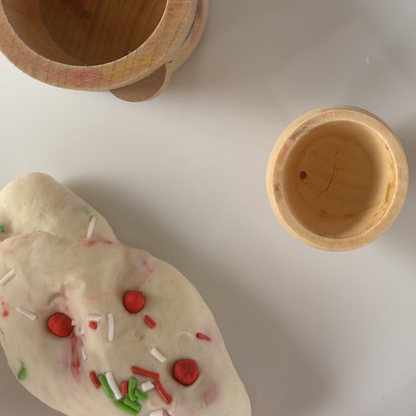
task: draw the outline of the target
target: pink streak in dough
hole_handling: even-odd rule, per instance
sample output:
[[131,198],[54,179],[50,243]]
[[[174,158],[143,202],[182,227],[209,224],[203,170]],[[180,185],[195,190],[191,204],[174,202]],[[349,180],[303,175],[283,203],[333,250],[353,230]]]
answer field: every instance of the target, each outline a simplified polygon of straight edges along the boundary
[[219,388],[215,385],[212,385],[212,386],[205,390],[202,396],[204,402],[207,407],[214,401],[216,400],[220,393],[220,392]]
[[89,237],[91,238],[87,238],[80,241],[80,245],[86,247],[91,247],[98,243],[106,244],[111,245],[114,243],[110,241],[102,238],[96,237]]
[[77,379],[80,373],[79,369],[81,365],[80,353],[78,352],[81,350],[82,346],[82,342],[80,338],[74,334],[71,337],[71,360],[70,367],[72,375],[75,379]]
[[142,333],[138,330],[135,331],[135,336],[140,339],[141,342],[145,337],[146,335]]
[[[133,266],[135,272],[140,274],[141,280],[140,284],[145,283],[148,278],[152,273],[154,271],[156,259],[148,253],[144,251],[140,251],[138,255],[137,254],[133,260]],[[138,288],[134,290],[139,290]]]
[[6,317],[9,315],[9,304],[7,302],[1,301],[2,307],[3,307],[3,311],[1,315],[1,316]]

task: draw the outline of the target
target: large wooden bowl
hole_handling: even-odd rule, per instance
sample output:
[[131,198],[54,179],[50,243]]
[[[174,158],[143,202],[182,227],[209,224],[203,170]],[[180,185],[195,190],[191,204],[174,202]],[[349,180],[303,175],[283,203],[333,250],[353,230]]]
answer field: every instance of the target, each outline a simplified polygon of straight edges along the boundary
[[269,160],[267,172],[267,190],[270,203],[275,214],[281,223],[290,233],[301,241],[319,249],[338,251],[354,249],[369,243],[378,237],[393,223],[400,211],[406,196],[408,184],[408,169],[405,155],[401,145],[394,133],[384,122],[374,115],[364,110],[348,106],[330,106],[311,111],[295,121],[285,130],[276,143]]
[[133,102],[149,100],[162,92],[169,82],[170,76],[192,53],[199,41],[205,26],[208,9],[208,0],[0,0],[0,49],[10,61],[27,74],[48,84],[69,89],[93,91],[110,91],[119,98]]

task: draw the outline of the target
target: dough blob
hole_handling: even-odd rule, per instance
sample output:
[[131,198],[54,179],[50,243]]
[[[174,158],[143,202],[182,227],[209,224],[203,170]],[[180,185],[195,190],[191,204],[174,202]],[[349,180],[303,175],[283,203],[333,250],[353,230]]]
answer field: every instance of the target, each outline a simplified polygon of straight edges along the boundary
[[[95,388],[90,374],[103,375],[111,373],[118,388],[122,394],[122,383],[133,377],[137,380],[137,390],[141,391],[143,383],[150,382],[157,387],[147,391],[147,401],[136,400],[141,407],[139,415],[160,414],[176,416],[251,416],[250,401],[227,352],[213,315],[193,285],[175,268],[141,250],[129,248],[118,241],[109,225],[101,215],[71,191],[46,174],[30,173],[6,186],[0,195],[0,339],[11,368],[24,387],[48,405],[69,416],[120,416],[129,414],[114,405],[116,398],[108,398],[102,386]],[[132,373],[132,366],[160,376],[158,381],[153,376]],[[133,304],[139,306],[129,312]]]

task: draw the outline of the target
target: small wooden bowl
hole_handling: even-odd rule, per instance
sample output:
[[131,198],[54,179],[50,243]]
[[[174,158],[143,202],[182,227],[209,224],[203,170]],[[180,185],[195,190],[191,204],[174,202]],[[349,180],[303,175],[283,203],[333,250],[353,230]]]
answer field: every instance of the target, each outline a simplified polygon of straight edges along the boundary
[[173,72],[190,56],[201,38],[207,18],[208,0],[0,0],[0,49],[9,60],[24,72],[38,80],[56,86],[70,89],[90,91],[110,91],[120,99],[133,102],[144,101],[154,98],[165,89]]
[[297,119],[285,130],[276,143],[270,157],[267,170],[267,190],[270,203],[275,214],[281,223],[290,233],[301,241],[313,247],[325,250],[338,251],[355,249],[371,242],[380,236],[394,221],[401,209],[406,196],[408,184],[408,169],[405,155],[401,145],[394,133],[382,120],[367,111],[349,106],[330,106],[311,111]]

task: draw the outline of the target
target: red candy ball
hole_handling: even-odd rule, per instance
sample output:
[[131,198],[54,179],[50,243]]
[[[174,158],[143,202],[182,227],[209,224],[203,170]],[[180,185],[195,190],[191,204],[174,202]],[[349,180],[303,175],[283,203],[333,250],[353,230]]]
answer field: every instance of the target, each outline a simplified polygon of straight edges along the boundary
[[198,376],[198,365],[194,360],[190,359],[180,360],[175,363],[173,370],[173,374],[175,379],[181,384],[185,386],[188,386],[194,383]]
[[97,322],[90,321],[92,322],[89,323],[89,327],[95,330],[96,330],[98,326]]
[[131,313],[137,313],[143,308],[145,304],[145,300],[143,296],[142,292],[134,291],[128,291],[123,297],[123,303],[126,310]]
[[72,321],[68,316],[63,313],[54,313],[48,320],[48,329],[56,335],[60,337],[67,337],[71,334],[73,330]]

